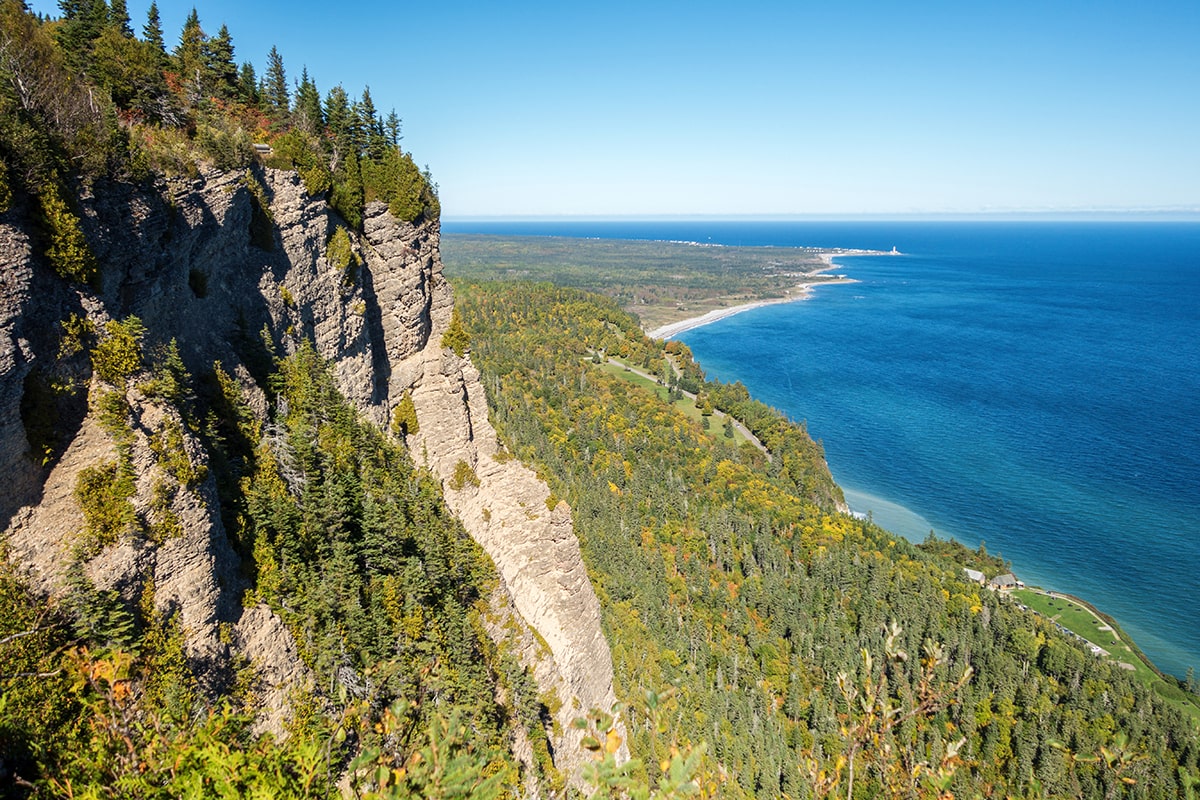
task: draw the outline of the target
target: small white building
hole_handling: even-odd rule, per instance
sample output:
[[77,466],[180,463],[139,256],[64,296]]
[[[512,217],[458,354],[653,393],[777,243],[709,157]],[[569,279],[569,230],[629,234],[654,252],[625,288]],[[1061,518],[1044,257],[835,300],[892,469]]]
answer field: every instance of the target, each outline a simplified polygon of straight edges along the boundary
[[983,585],[986,581],[984,574],[980,571],[969,568],[964,568],[963,571],[968,579],[981,585]]

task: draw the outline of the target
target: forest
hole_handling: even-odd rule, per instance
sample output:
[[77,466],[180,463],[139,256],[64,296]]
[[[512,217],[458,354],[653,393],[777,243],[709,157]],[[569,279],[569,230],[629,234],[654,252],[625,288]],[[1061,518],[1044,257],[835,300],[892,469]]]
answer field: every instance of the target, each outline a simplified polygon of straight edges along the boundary
[[613,297],[625,309],[637,315],[647,330],[686,318],[698,316],[716,308],[787,296],[801,281],[815,283],[831,278],[814,272],[829,268],[815,249],[736,246],[707,246],[684,242],[588,239],[544,236],[507,236],[443,233],[442,255],[457,275],[477,281],[519,279],[535,282],[544,280]]
[[[73,494],[84,519],[65,564],[68,587],[56,600],[37,595],[0,546],[0,796],[100,798],[237,797],[481,798],[526,796],[531,781],[547,797],[869,797],[1185,797],[1200,781],[1196,723],[1165,699],[1009,600],[965,580],[954,548],[914,546],[846,513],[821,451],[803,429],[734,386],[708,381],[685,346],[647,339],[636,319],[611,298],[548,282],[457,283],[454,321],[439,345],[476,363],[506,449],[534,467],[572,511],[577,536],[603,611],[621,707],[578,710],[583,747],[593,754],[580,789],[557,771],[549,744],[547,705],[527,669],[486,631],[487,599],[499,581],[493,564],[446,508],[439,482],[402,444],[417,422],[409,400],[386,432],[369,423],[338,393],[330,365],[307,343],[286,354],[250,331],[242,344],[262,405],[253,409],[232,370],[218,362],[189,372],[174,341],[154,344],[138,317],[60,320],[59,358],[71,363],[113,457],[81,471]],[[365,203],[378,200],[403,221],[438,220],[437,186],[400,146],[400,118],[336,86],[322,94],[305,71],[293,85],[275,48],[261,79],[249,63],[236,64],[231,32],[206,33],[194,10],[170,50],[154,3],[137,33],[123,0],[63,0],[55,20],[31,14],[21,0],[0,0],[0,217],[33,219],[42,257],[59,280],[84,294],[103,270],[83,233],[76,200],[107,181],[157,185],[216,170],[290,169],[347,224],[329,244],[330,262],[351,258]],[[82,565],[114,542],[148,548],[182,535],[173,500],[203,484],[212,487],[215,509],[237,555],[244,604],[265,604],[286,626],[312,683],[296,693],[284,735],[265,733],[256,722],[264,688],[224,630],[217,668],[189,661],[181,621],[156,605],[153,579],[138,588],[135,602],[93,585]],[[733,440],[603,366],[609,356],[659,377],[672,395],[686,391],[744,423],[769,452]],[[133,441],[146,437],[157,476],[149,508],[133,507]],[[21,411],[36,459],[61,457],[61,444],[32,401]],[[141,431],[142,410],[152,405],[160,423]],[[528,767],[510,745],[528,742]],[[623,729],[633,758],[620,762]]]
[[[576,530],[603,605],[621,697],[631,702],[648,689],[670,687],[673,712],[665,731],[641,723],[631,734],[637,749],[663,748],[662,742],[705,743],[721,796],[1182,797],[1195,782],[1198,755],[1195,723],[1158,695],[1016,604],[965,579],[961,566],[935,542],[929,552],[836,509],[837,494],[818,449],[799,427],[747,397],[743,389],[705,381],[684,346],[648,340],[633,319],[609,299],[548,283],[459,283],[455,288],[498,427],[518,455],[537,464],[575,511]],[[611,353],[665,376],[668,355],[682,364],[681,379],[745,421],[772,450],[768,463],[752,448],[735,449],[717,431],[707,431],[655,394],[596,366],[593,353]]]
[[292,89],[282,56],[275,47],[267,55],[267,72],[260,79],[250,62],[235,63],[233,38],[225,25],[214,35],[207,34],[193,8],[172,51],[167,49],[156,3],[152,3],[138,38],[123,0],[63,0],[61,17],[50,21],[30,14],[21,0],[0,1],[0,212],[25,193],[33,199],[51,240],[50,255],[61,275],[84,282],[93,279],[94,261],[81,235],[72,200],[75,183],[106,179],[135,182],[194,177],[202,164],[224,170],[245,170],[261,162],[255,144],[268,147],[265,165],[298,171],[310,195],[323,197],[354,229],[361,226],[363,204],[375,199],[387,203],[394,217],[410,221],[441,214],[434,183],[401,147],[401,121],[394,110],[383,117],[366,87],[356,99],[338,84],[322,95],[305,70]]

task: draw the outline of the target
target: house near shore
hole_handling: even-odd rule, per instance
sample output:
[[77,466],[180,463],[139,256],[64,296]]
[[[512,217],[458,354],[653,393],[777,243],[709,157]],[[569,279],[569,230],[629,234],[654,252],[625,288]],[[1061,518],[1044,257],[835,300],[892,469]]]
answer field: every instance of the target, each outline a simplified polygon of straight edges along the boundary
[[967,578],[967,579],[980,585],[984,585],[986,582],[986,576],[980,571],[969,568],[963,568],[963,571]]
[[1024,588],[1025,584],[1016,578],[1014,574],[1010,573],[1007,573],[997,576],[989,581],[987,585],[989,589],[997,591],[1010,591],[1016,588]]

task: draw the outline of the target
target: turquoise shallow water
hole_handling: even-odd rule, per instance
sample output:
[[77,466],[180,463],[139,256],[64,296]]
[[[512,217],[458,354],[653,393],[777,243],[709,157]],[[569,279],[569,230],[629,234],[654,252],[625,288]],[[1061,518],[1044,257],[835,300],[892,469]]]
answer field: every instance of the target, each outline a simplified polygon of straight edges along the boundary
[[510,223],[503,231],[475,225],[470,231],[710,241],[716,243],[899,249],[904,256],[843,258],[837,269],[860,282],[819,288],[809,301],[764,307],[680,335],[712,378],[743,381],[756,397],[807,423],[813,436],[823,441],[832,471],[856,511],[869,511],[884,526],[918,541],[930,530],[1003,554],[1025,581],[1081,595],[1115,616],[1162,669],[1181,675],[1200,660],[1200,433],[1200,223],[923,222],[800,223],[608,223]]

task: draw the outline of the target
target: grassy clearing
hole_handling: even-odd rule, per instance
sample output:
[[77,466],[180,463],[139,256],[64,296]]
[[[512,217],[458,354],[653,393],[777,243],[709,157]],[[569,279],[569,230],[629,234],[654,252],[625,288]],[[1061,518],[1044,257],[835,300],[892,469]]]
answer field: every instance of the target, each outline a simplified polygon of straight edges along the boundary
[[1109,651],[1118,660],[1130,662],[1138,660],[1131,649],[1107,623],[1099,619],[1083,606],[1067,597],[1056,593],[1053,597],[1031,589],[1015,590],[1012,594],[1024,603],[1073,632]]
[[[665,402],[669,402],[669,391],[667,387],[647,378],[616,362],[606,361],[600,368],[621,379],[655,393]],[[739,448],[749,440],[735,427],[733,439],[725,439],[723,427],[727,416],[717,410],[710,418],[709,435],[715,439],[722,439]],[[692,398],[685,396],[673,403],[675,409],[690,418],[698,424],[702,424],[703,416]]]
[[1200,707],[1196,702],[1199,698],[1188,698],[1177,686],[1161,677],[1136,648],[1127,634],[1112,622],[1102,619],[1073,598],[1057,593],[1050,594],[1039,590],[1026,588],[1013,591],[1011,596],[1070,631],[1105,649],[1114,661],[1133,665],[1133,673],[1138,680],[1154,689],[1157,693],[1200,725]]

